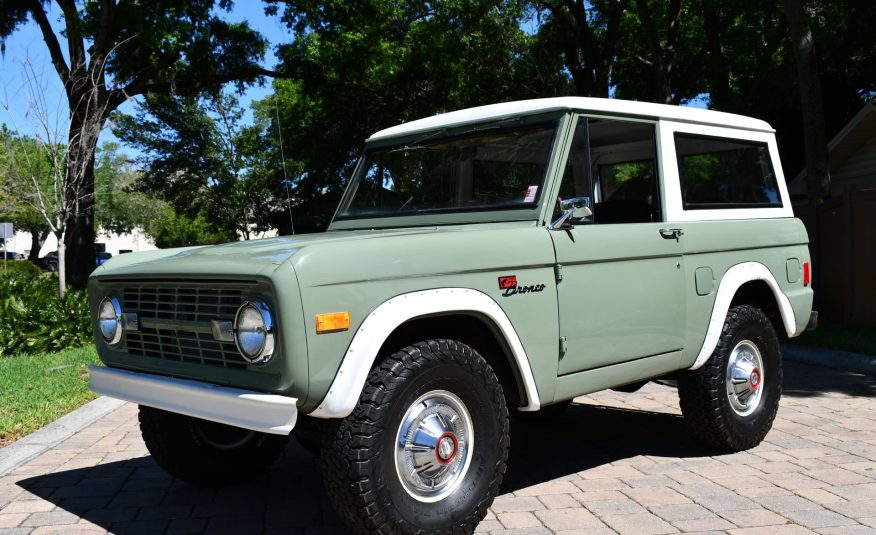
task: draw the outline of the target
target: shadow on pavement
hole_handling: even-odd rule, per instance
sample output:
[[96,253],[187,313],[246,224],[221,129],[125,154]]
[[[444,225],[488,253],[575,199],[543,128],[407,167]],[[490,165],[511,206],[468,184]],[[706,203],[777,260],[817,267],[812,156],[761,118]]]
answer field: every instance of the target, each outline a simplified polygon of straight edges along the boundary
[[866,375],[796,362],[786,361],[784,363],[784,374],[783,395],[795,397],[811,397],[831,392],[852,396],[871,397],[876,397],[876,376]]
[[[269,473],[250,483],[217,489],[202,489],[173,480],[148,457],[115,462],[28,478],[17,483],[23,488],[69,512],[120,535],[140,533],[260,533],[274,531],[285,533],[347,533],[324,496],[316,461],[292,439],[285,453]],[[717,455],[690,439],[679,415],[594,405],[573,404],[567,412],[553,419],[512,421],[511,448],[508,469],[501,490],[503,494],[621,460],[643,455],[671,458],[688,458]],[[796,363],[786,363],[784,389],[787,396],[804,397],[834,392],[857,396],[876,396],[876,378]]]
[[247,534],[266,533],[348,534],[323,494],[317,466],[312,456],[292,440],[284,454],[268,473],[248,483],[215,489],[197,487],[172,479],[148,456],[29,478],[18,482],[21,487],[63,509],[118,535],[173,533]]
[[678,415],[595,405],[573,404],[564,414],[552,419],[525,421],[512,420],[511,445],[508,470],[500,492],[507,493],[613,462],[642,455],[676,458],[712,456],[717,453],[693,441],[686,432],[682,418]]
[[[282,457],[268,474],[250,483],[217,489],[201,489],[172,479],[148,457],[116,462],[29,478],[18,483],[23,488],[69,512],[120,535],[157,532],[257,533],[275,530],[285,533],[347,533],[323,494],[317,466],[313,458],[293,440]],[[589,405],[574,405],[564,415],[547,421],[512,421],[511,458],[501,493],[507,493],[614,461],[640,455],[683,457],[711,455],[687,438],[680,416]]]

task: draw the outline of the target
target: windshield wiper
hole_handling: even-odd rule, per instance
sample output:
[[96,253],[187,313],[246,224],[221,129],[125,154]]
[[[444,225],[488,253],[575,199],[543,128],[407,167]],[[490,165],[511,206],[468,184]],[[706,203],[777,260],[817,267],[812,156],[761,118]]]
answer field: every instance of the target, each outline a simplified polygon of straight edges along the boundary
[[474,133],[498,129],[510,123],[519,122],[521,118],[519,115],[514,117],[510,117],[493,122],[486,125],[476,126],[468,130],[460,132],[454,134],[454,136],[462,136]]
[[423,137],[418,139],[410,144],[407,144],[401,147],[392,150],[389,152],[396,152],[402,150],[406,150],[423,149],[427,147],[420,144],[439,135],[446,134],[447,130],[446,128],[441,128],[441,129],[434,131]]
[[[459,132],[455,132],[452,137],[459,137],[475,133],[499,129],[505,126],[509,123],[519,122],[522,117],[516,116],[495,121],[485,125],[476,126],[470,129]],[[448,133],[448,128],[446,127],[432,132],[416,140],[409,144],[391,150],[388,152],[394,152],[410,150],[417,150],[428,149],[429,147],[421,144],[428,140]]]

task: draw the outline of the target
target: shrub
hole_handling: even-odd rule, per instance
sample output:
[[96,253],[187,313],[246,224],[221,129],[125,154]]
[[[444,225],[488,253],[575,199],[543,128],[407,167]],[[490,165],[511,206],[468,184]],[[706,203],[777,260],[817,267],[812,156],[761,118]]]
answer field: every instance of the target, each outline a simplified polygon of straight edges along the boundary
[[40,267],[33,263],[25,260],[26,261],[10,261],[6,263],[5,271],[1,264],[0,267],[0,277],[7,276],[33,276],[35,277],[41,275],[42,271]]
[[0,356],[16,354],[39,354],[82,346],[91,340],[91,326],[86,292],[68,290],[64,299],[58,298],[58,281],[56,275],[43,275],[38,267],[28,262],[9,262],[6,274],[0,267]]

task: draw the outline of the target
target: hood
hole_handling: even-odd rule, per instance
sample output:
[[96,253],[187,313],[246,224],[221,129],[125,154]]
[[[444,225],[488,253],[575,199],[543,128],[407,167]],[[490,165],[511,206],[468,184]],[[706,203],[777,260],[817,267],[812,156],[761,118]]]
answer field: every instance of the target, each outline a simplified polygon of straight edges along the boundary
[[267,277],[281,265],[307,248],[322,244],[332,243],[342,247],[345,241],[359,241],[392,236],[418,234],[434,232],[435,228],[416,228],[418,229],[344,231],[251,240],[217,245],[167,249],[117,255],[99,267],[92,273],[92,277],[103,278],[123,278],[131,276],[141,277],[153,275],[159,277],[188,276],[195,274],[209,276],[245,275]]

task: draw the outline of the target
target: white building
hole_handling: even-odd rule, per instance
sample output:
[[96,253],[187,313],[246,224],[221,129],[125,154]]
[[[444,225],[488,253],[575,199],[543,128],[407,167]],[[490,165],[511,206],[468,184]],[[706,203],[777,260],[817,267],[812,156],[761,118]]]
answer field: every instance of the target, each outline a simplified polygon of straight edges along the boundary
[[[105,250],[114,256],[118,255],[121,251],[134,252],[152,250],[157,249],[152,241],[141,229],[134,229],[131,233],[123,234],[116,234],[101,229],[96,239],[96,243],[105,245]],[[7,243],[7,250],[29,255],[32,241],[30,233],[16,231],[13,239]],[[43,257],[48,253],[57,250],[57,240],[53,234],[49,234],[38,256]]]

